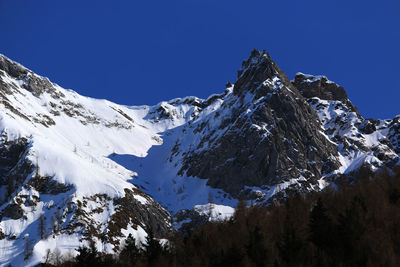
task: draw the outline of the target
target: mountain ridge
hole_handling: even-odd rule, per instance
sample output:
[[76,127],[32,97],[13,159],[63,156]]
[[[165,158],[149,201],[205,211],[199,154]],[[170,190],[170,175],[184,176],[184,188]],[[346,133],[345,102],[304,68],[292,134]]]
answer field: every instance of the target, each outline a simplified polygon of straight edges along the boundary
[[[100,251],[117,254],[124,238],[131,234],[143,242],[149,230],[159,238],[165,238],[173,226],[187,228],[197,222],[230,218],[239,198],[258,203],[271,203],[282,200],[293,192],[304,193],[321,190],[341,177],[351,178],[353,173],[363,169],[375,171],[381,168],[392,168],[399,164],[400,142],[400,115],[391,120],[364,119],[349,99],[344,89],[324,76],[316,76],[299,73],[291,81],[265,51],[253,50],[239,72],[236,84],[228,83],[223,93],[212,95],[206,99],[194,97],[177,98],[150,106],[126,106],[82,96],[71,90],[66,90],[5,57],[0,55],[0,94],[1,102],[0,189],[2,193],[0,211],[0,246],[11,248],[0,255],[0,264],[31,265],[41,262],[46,250],[58,246],[64,254],[92,239]],[[41,216],[46,216],[45,236],[40,236],[37,229]],[[25,261],[24,246],[28,241],[32,243],[31,254]]]

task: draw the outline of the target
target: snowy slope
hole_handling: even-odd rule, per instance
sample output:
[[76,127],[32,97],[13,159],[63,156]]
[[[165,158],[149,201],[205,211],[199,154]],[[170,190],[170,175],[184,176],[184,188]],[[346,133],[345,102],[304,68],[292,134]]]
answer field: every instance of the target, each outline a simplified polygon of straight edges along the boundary
[[[0,127],[3,144],[24,141],[26,147],[17,164],[10,172],[18,169],[18,164],[30,170],[27,176],[10,186],[10,181],[2,181],[2,193],[10,192],[9,196],[4,196],[1,208],[3,210],[0,231],[3,238],[0,242],[2,248],[9,248],[0,250],[0,264],[10,263],[17,265],[34,264],[41,260],[41,256],[46,248],[54,248],[55,242],[63,250],[76,248],[87,230],[85,224],[93,223],[98,227],[97,232],[104,232],[119,206],[117,201],[127,197],[127,189],[139,205],[151,206],[163,215],[157,218],[165,228],[169,228],[168,213],[149,197],[139,191],[130,181],[134,173],[108,158],[113,153],[126,154],[142,157],[146,155],[149,148],[162,143],[158,133],[185,121],[151,123],[144,119],[150,112],[151,108],[147,106],[137,107],[128,107],[115,104],[105,100],[98,100],[81,96],[71,90],[66,90],[56,85],[2,56],[3,69],[0,73],[1,84]],[[131,222],[126,223],[129,230],[120,233],[122,237],[132,233],[144,239],[145,234],[143,222]],[[38,218],[42,213],[47,218],[45,227],[48,237],[38,243]],[[30,262],[21,263],[23,246],[28,238],[33,248],[33,254],[30,258]],[[111,242],[98,242],[99,249],[110,252],[119,245]],[[48,192],[38,185],[38,180],[42,184],[51,179],[50,187],[59,187],[59,192]],[[75,216],[80,204],[83,203],[81,210],[86,213],[81,226],[76,226],[77,220]],[[54,233],[52,221],[57,216],[61,216],[61,229]],[[23,75],[9,75],[14,67]],[[19,214],[9,214],[8,210],[15,209],[18,205]],[[31,88],[30,84],[42,84],[41,88]],[[188,107],[184,104],[180,106],[186,113]],[[6,73],[4,65],[10,70]]]

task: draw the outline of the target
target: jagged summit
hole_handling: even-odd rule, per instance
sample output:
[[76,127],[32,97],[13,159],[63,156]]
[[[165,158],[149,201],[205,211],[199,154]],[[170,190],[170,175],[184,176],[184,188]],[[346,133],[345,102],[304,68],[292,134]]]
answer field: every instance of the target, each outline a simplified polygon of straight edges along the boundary
[[243,61],[241,70],[238,71],[237,80],[235,84],[234,92],[239,95],[248,90],[250,90],[260,85],[265,81],[274,77],[278,77],[285,86],[292,88],[288,78],[284,73],[272,59],[268,53],[264,50],[260,51],[256,49],[253,49],[250,56],[247,60]]
[[264,64],[264,66],[269,66],[273,65],[273,62],[269,54],[265,50],[261,51],[254,48],[251,52],[251,53],[248,59],[242,62],[242,68],[238,73],[238,77],[239,79],[242,73],[240,72],[250,67],[262,64]]

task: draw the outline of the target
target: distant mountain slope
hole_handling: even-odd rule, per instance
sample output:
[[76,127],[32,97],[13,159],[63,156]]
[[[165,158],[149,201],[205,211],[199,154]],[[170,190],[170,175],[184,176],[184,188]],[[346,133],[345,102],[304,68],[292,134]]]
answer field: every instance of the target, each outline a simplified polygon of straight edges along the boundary
[[210,219],[220,219],[230,217],[238,199],[242,198],[260,203],[280,201],[293,191],[306,192],[322,189],[342,176],[352,179],[352,173],[364,169],[374,171],[382,167],[392,168],[398,164],[400,149],[400,117],[383,121],[363,118],[348,98],[344,89],[323,76],[313,76],[300,73],[291,82],[267,53],[254,50],[248,60],[244,61],[235,84],[228,83],[225,91],[205,99],[193,97],[178,98],[151,106],[126,106],[82,96],[71,90],[66,90],[5,57],[0,55],[0,248],[0,263],[27,266],[40,263],[47,249],[58,247],[64,254],[93,239],[99,250],[116,254],[124,238],[130,233],[143,241],[149,229],[161,239],[175,226],[187,228]]

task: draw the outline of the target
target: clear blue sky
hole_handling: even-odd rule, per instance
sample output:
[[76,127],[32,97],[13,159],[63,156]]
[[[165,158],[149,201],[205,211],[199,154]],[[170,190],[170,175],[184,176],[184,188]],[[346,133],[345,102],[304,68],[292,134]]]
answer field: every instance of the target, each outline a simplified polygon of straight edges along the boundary
[[84,95],[107,99],[126,105],[153,104],[163,100],[190,95],[206,98],[209,94],[222,92],[227,81],[234,81],[242,61],[248,57],[252,48],[266,49],[291,79],[297,71],[313,74],[322,74],[345,87],[352,101],[366,117],[385,118],[400,114],[400,0],[364,1],[357,0],[317,1],[292,1],[282,0],[268,1],[176,0],[162,1],[108,1],[0,0],[0,52],[66,88],[71,88]]

